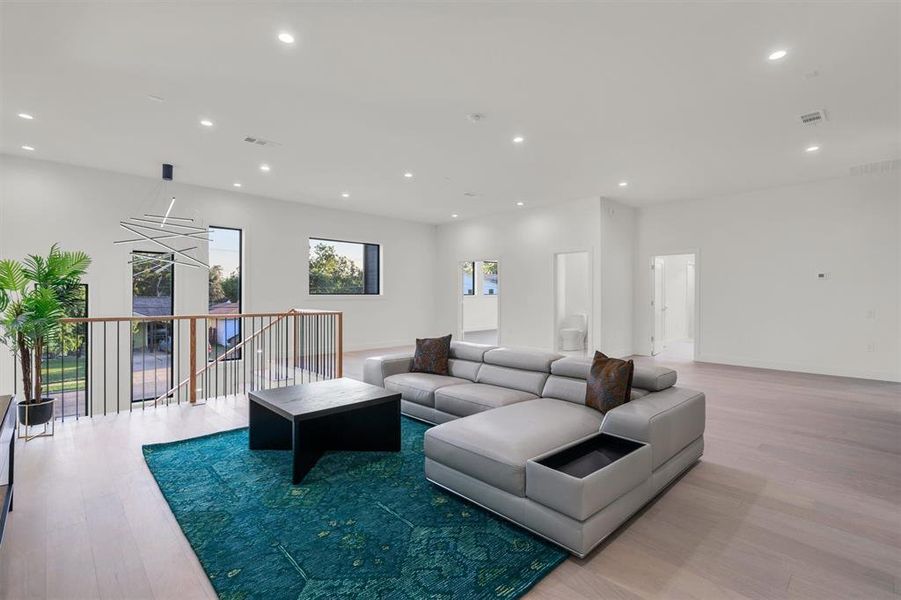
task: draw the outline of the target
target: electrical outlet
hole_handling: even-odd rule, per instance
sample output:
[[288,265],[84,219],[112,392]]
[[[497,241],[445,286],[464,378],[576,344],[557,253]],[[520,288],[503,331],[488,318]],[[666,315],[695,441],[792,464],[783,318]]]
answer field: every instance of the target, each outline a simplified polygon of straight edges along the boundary
[[876,319],[876,310],[871,308],[866,310],[866,319]]
[[829,274],[826,272],[818,272],[815,277],[819,280],[825,280],[829,278]]
[[876,350],[876,346],[875,342],[869,342],[867,345],[867,350],[865,350],[869,353],[875,352]]

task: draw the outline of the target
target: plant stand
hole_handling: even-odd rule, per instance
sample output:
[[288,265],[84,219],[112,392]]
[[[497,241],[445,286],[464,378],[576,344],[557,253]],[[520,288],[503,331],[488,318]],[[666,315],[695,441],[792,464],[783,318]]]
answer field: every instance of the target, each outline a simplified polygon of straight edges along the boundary
[[[55,419],[53,414],[54,406],[53,408],[54,399],[46,399],[39,403],[25,404],[18,405],[24,408],[25,417],[24,424],[19,424],[17,438],[22,439],[27,442],[40,437],[52,437],[55,432]],[[46,405],[50,404],[51,415],[49,421],[45,421],[43,424],[31,425],[29,417],[32,410]],[[40,427],[43,425],[42,429],[39,433],[31,434],[30,432],[32,428]]]

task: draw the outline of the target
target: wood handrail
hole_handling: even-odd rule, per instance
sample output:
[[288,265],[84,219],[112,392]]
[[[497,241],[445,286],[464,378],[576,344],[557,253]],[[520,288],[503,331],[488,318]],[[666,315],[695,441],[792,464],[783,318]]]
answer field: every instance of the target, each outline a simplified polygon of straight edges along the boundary
[[159,321],[192,320],[204,319],[209,320],[223,320],[243,318],[276,317],[283,317],[294,314],[331,315],[342,315],[341,311],[312,309],[293,309],[291,311],[270,313],[264,312],[250,313],[216,314],[172,315],[148,316],[123,316],[101,317],[69,317],[61,319],[60,323],[70,323],[117,322],[134,321],[138,322],[149,321],[155,322]]

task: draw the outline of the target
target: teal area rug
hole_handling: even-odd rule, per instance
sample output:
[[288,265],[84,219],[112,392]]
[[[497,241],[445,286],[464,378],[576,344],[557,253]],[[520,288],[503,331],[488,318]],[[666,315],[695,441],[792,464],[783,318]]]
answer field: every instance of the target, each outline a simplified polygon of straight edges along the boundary
[[428,426],[403,418],[401,452],[327,452],[299,486],[291,485],[291,452],[281,451],[249,451],[247,428],[186,440],[143,447],[145,461],[221,599],[401,599],[460,600],[520,597],[567,557],[565,552],[471,504],[446,493],[424,479],[423,435]]

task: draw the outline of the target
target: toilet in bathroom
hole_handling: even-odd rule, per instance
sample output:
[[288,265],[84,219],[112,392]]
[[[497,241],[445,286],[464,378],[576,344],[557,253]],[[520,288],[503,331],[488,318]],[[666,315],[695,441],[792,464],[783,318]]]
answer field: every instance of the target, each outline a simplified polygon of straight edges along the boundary
[[587,335],[587,317],[584,313],[571,314],[562,320],[559,332],[560,338],[560,349],[563,351],[581,351],[585,349],[585,343]]

